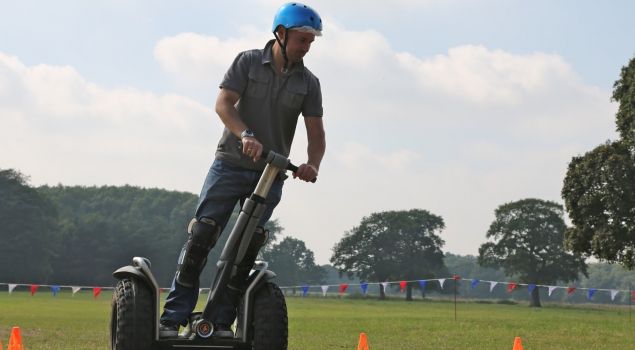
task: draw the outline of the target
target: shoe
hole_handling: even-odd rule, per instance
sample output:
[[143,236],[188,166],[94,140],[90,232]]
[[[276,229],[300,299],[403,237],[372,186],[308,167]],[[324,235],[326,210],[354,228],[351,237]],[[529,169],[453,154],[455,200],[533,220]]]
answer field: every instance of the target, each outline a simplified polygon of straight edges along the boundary
[[222,338],[233,338],[235,333],[231,330],[230,326],[222,324],[216,324],[213,331],[212,336]]
[[160,322],[159,333],[159,337],[162,338],[169,338],[178,337],[179,325],[179,324],[169,321],[162,321]]

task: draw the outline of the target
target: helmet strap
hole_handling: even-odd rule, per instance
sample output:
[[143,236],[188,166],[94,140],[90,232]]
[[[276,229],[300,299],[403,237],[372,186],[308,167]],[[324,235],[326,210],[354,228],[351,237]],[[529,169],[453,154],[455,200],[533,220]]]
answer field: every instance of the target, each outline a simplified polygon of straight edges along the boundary
[[285,36],[284,41],[281,41],[279,36],[278,35],[277,31],[274,31],[274,35],[276,39],[282,50],[283,60],[284,58],[284,67],[283,65],[282,73],[286,74],[288,71],[289,61],[287,56],[286,49],[289,31],[285,28],[284,27],[285,32]]

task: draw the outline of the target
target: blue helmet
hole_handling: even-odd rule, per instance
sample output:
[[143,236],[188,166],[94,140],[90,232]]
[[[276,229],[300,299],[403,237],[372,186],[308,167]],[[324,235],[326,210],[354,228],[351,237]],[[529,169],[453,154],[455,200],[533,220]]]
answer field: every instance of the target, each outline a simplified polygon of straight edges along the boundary
[[275,33],[278,27],[282,26],[287,29],[293,29],[310,32],[317,36],[321,36],[322,26],[322,20],[318,13],[309,6],[298,3],[288,3],[280,7],[274,19],[272,30]]

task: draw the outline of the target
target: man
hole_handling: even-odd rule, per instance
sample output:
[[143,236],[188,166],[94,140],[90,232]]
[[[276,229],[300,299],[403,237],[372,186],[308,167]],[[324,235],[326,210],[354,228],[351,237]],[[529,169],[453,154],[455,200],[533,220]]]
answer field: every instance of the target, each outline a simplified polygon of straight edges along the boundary
[[[196,306],[199,290],[199,276],[206,263],[208,253],[215,244],[222,230],[226,225],[237,202],[242,203],[253,191],[266,164],[260,157],[264,150],[271,150],[288,157],[299,114],[303,115],[308,138],[307,159],[292,176],[308,182],[316,178],[325,149],[325,136],[322,121],[322,99],[319,81],[303,64],[303,60],[316,36],[321,36],[322,25],[320,17],[312,8],[298,3],[290,3],[282,6],[276,14],[272,28],[275,39],[268,42],[264,49],[240,52],[221,82],[215,109],[225,127],[217,148],[215,159],[204,182],[195,216],[188,228],[189,237],[180,254],[177,271],[161,317],[160,337],[176,337],[180,325],[185,326],[189,316]],[[261,218],[245,258],[230,281],[227,290],[221,297],[222,302],[215,315],[213,337],[234,337],[231,327],[236,316],[236,308],[244,283],[261,247],[265,243],[267,232],[263,229],[280,199],[284,180],[282,176],[274,182],[266,201],[267,208]]]

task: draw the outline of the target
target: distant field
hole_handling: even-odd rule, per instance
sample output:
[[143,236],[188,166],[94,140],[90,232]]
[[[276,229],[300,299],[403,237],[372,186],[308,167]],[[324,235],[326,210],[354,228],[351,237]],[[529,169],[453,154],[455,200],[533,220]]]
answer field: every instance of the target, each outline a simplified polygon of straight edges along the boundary
[[[524,305],[458,303],[458,321],[454,320],[454,305],[449,302],[436,302],[392,300],[386,301],[352,299],[288,297],[290,330],[289,349],[307,350],[330,349],[356,349],[360,331],[368,335],[370,349],[512,349],[514,336],[520,336],[526,349],[635,349],[635,321],[629,321],[629,308],[605,307],[589,307],[581,308],[548,306],[541,309],[532,309]],[[0,338],[6,348],[11,326],[20,326],[26,349],[108,349],[110,293],[105,292],[95,301],[91,292],[79,292],[74,298],[70,292],[63,292],[54,297],[50,293],[39,291],[35,296],[22,292],[0,292]]]

